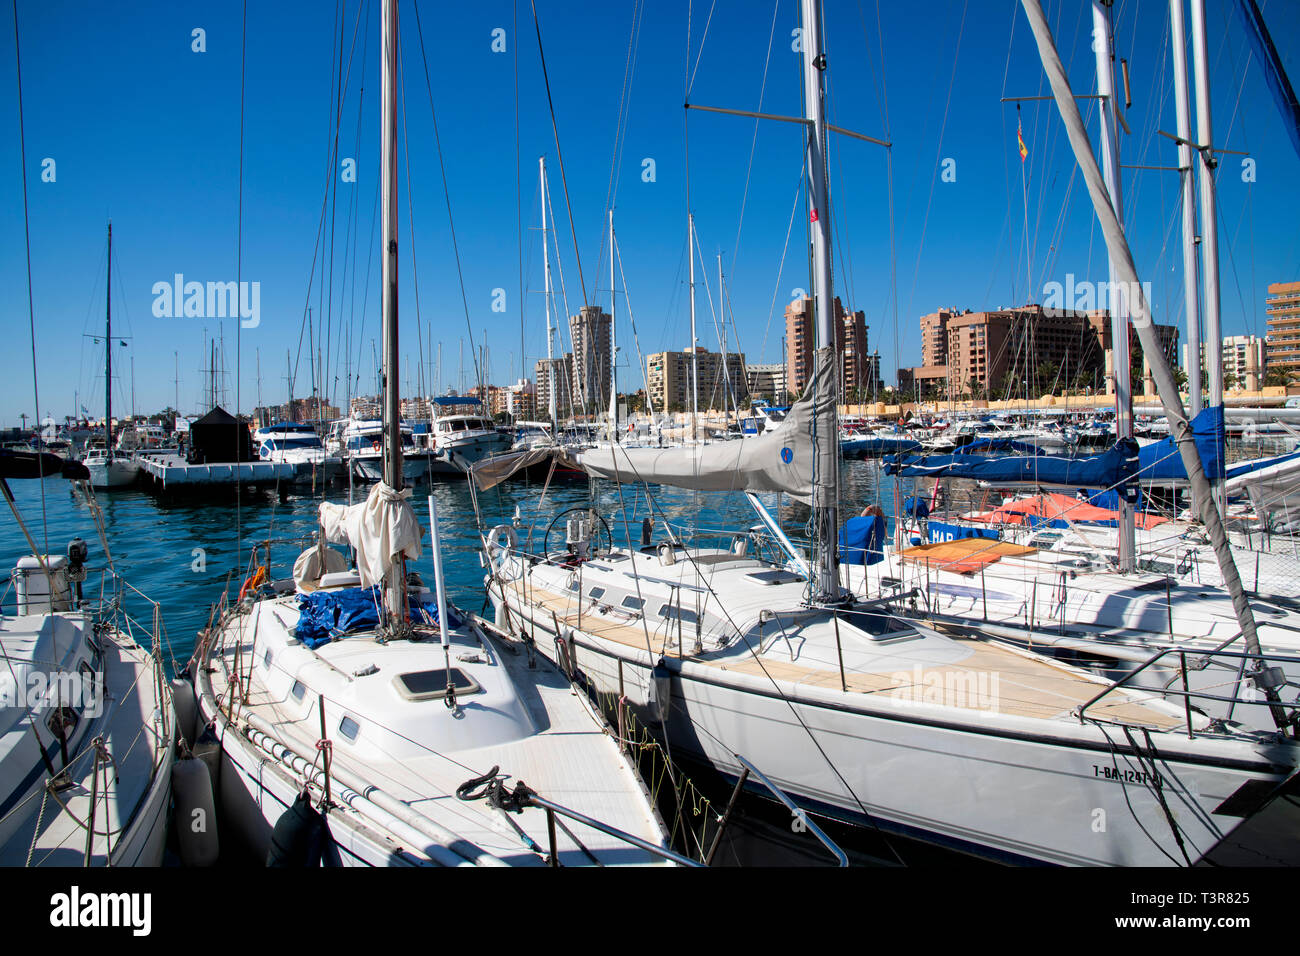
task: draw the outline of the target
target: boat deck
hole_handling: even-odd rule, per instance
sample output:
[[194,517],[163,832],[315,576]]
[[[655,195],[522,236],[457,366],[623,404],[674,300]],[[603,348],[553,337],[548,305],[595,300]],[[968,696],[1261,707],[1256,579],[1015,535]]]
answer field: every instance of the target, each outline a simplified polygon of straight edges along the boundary
[[[553,666],[541,659],[535,669],[529,669],[522,649],[505,646],[495,662],[509,671],[537,732],[521,737],[476,745],[471,728],[462,730],[462,745],[435,749],[402,745],[414,742],[400,737],[403,725],[366,703],[357,685],[324,701],[335,767],[350,771],[486,852],[512,865],[539,866],[546,862],[524,844],[502,812],[491,809],[484,799],[464,801],[455,796],[457,787],[498,767],[509,788],[522,781],[542,796],[656,844],[663,836],[633,765],[623,757],[601,721]],[[371,690],[383,697],[392,674],[424,664],[442,665],[443,653],[430,630],[429,641],[378,643],[372,636],[358,635],[336,640],[313,652],[321,663],[298,668],[298,677],[309,681],[309,668],[329,667],[348,674],[362,662],[381,660],[379,681]],[[321,736],[321,718],[313,691],[305,707],[283,691],[270,688],[254,666],[245,708],[273,726],[279,738],[305,752],[314,751]],[[565,821],[570,831],[605,865],[647,865],[664,861],[620,840],[573,821]],[[541,847],[548,845],[545,811],[533,808],[509,816]],[[231,687],[227,670],[237,656],[235,641],[229,640],[217,658],[222,664],[212,676],[212,689],[220,698]],[[587,865],[592,861],[562,828],[557,836],[561,865]],[[362,727],[355,744],[341,738],[336,728],[343,715],[355,714]],[[469,722],[491,718],[472,694],[461,701]],[[452,720],[441,699],[423,703],[429,721]],[[461,655],[455,665],[471,673],[494,664],[489,661],[467,664]],[[244,640],[244,660],[252,659],[252,640]],[[385,716],[394,720],[384,728]]]
[[[905,643],[889,653],[888,669],[845,664],[842,688],[839,667],[781,659],[788,656],[786,642],[778,640],[757,654],[743,640],[724,650],[681,654],[674,638],[644,621],[627,622],[585,607],[580,620],[572,595],[531,585],[527,597],[546,619],[552,612],[559,623],[596,637],[657,656],[678,657],[722,670],[772,678],[798,686],[907,701],[928,702],[1047,720],[1073,718],[1070,713],[1090,700],[1107,686],[1079,670],[983,639],[951,638],[965,653],[959,662],[933,663],[909,662]],[[1149,694],[1118,691],[1089,708],[1089,715],[1097,719],[1162,729],[1181,727],[1185,722],[1163,706],[1151,706]],[[523,594],[515,583],[512,605],[519,608]]]

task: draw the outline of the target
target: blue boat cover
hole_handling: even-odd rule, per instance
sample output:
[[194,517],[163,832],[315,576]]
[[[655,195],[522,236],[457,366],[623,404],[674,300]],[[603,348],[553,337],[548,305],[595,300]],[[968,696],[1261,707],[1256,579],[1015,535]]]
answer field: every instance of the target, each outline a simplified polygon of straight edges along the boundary
[[[1205,407],[1191,422],[1193,439],[1201,459],[1204,474],[1213,480],[1224,478],[1224,412],[1222,406]],[[1138,467],[1140,481],[1187,481],[1187,474],[1173,436],[1140,448]]]
[[1247,474],[1267,467],[1300,458],[1300,451],[1284,455],[1247,461],[1228,467],[1226,477],[1232,478]]
[[[299,594],[298,601],[300,616],[294,635],[308,647],[314,649],[354,631],[375,628],[379,623],[379,609],[385,598],[377,585],[370,588],[354,588]],[[436,603],[410,600],[410,621],[437,625],[438,617]],[[457,627],[461,622],[448,610],[448,627]]]
[[995,540],[1000,539],[1000,532],[994,529],[985,527],[975,527],[938,521],[931,519],[926,526],[930,543],[937,543],[968,538],[979,538]]
[[1029,455],[1036,455],[1041,453],[1041,449],[1036,445],[1007,438],[980,438],[957,449],[955,454],[979,454],[990,451],[1012,451]]
[[906,516],[919,520],[929,517],[930,512],[929,503],[924,497],[916,496],[907,496],[904,500],[904,512]]
[[476,405],[481,404],[481,400],[477,397],[473,396],[438,396],[431,399],[434,404],[441,406]]
[[841,564],[856,565],[873,565],[883,560],[883,542],[885,537],[886,523],[882,515],[849,518],[839,533],[839,560]]
[[1029,482],[1045,485],[1104,488],[1115,487],[1125,482],[1136,469],[1139,451],[1135,442],[1124,441],[1097,455],[1074,458],[1042,455],[1022,456],[1011,458],[984,458],[970,455],[924,456],[897,463],[885,462],[885,472],[906,477],[958,477],[993,483]]

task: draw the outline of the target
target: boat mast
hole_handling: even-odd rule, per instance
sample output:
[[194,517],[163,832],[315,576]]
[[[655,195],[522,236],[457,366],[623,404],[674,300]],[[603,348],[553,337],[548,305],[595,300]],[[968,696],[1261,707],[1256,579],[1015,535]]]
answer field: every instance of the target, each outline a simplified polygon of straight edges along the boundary
[[617,356],[616,333],[616,311],[614,247],[614,236],[613,213],[612,208],[609,212],[609,243],[611,294],[611,333],[609,383],[611,391],[609,409],[609,417],[612,439],[615,443],[619,442],[617,408],[617,383],[616,362]]
[[688,213],[689,288],[690,294],[690,318],[692,397],[692,416],[691,439],[698,438],[698,355],[696,349],[698,342],[696,335],[695,263],[694,242],[695,234],[693,213]]
[[[1100,135],[1105,183],[1117,221],[1123,223],[1123,204],[1116,125],[1118,113],[1115,95],[1112,59],[1112,39],[1109,15],[1110,0],[1092,0],[1093,30],[1098,94],[1101,98],[1100,119]],[[1108,256],[1108,269],[1112,351],[1114,365],[1117,441],[1134,440],[1133,426],[1129,310],[1128,295],[1116,294],[1117,269],[1113,256]],[[1121,488],[1119,499],[1117,528],[1118,536],[1118,570],[1131,573],[1136,566],[1134,503]]]
[[[1205,330],[1208,407],[1223,410],[1223,385],[1217,221],[1213,170],[1216,163],[1211,149],[1213,137],[1208,70],[1208,53],[1204,0],[1191,0],[1191,22],[1193,58],[1197,104],[1197,139],[1199,146],[1199,205],[1204,247],[1203,264],[1203,301],[1205,313]],[[1224,490],[1220,475],[1210,476],[1211,496],[1220,515],[1224,514]]]
[[[397,191],[398,187],[396,138],[397,0],[382,0],[381,11],[383,24],[382,55],[383,78],[381,100],[382,147],[383,233],[384,279],[382,294],[383,322],[383,363],[384,481],[394,491],[402,491],[402,453],[399,408],[398,295]],[[399,557],[390,569],[386,583],[387,607],[395,622],[403,618],[404,561]]]
[[105,369],[106,385],[106,405],[105,434],[106,454],[111,459],[112,447],[111,377],[112,371],[111,355],[112,347],[111,305],[112,245],[111,219],[108,224],[108,258],[106,302],[106,365]]
[[552,440],[557,439],[557,410],[556,381],[553,343],[554,333],[552,326],[551,303],[551,276],[549,260],[549,241],[547,231],[547,203],[548,189],[546,175],[545,159],[543,155],[539,160],[539,170],[541,203],[544,275],[544,296],[546,325],[548,401],[550,422],[552,427]]
[[[822,48],[821,0],[802,0],[805,95],[807,188],[811,202],[810,235],[813,257],[813,279],[816,320],[816,359],[813,374],[815,383],[814,408],[821,409],[823,401],[822,389],[835,390],[837,376],[822,376],[822,366],[834,361],[835,338],[830,251],[830,218],[826,154],[826,126],[824,110],[824,74],[827,64]],[[837,564],[838,488],[837,394],[832,396],[828,413],[816,418],[814,439],[815,457],[813,510],[814,540],[819,550],[814,563],[811,598],[818,603],[836,601],[840,593]]]
[[1170,0],[1171,38],[1177,119],[1178,157],[1181,185],[1183,261],[1183,279],[1188,347],[1188,377],[1190,413],[1193,417],[1202,410],[1202,367],[1197,276],[1196,217],[1194,178],[1191,144],[1190,105],[1185,47],[1184,0]]
[[1289,727],[1276,685],[1269,682],[1269,669],[1261,653],[1253,611],[1246,596],[1219,511],[1211,499],[1209,483],[1173,376],[1161,350],[1149,317],[1149,306],[1138,280],[1136,267],[1117,215],[1107,199],[1090,142],[1039,0],[1020,0],[1034,32],[1040,56],[1107,245],[1108,252],[1117,267],[1121,279],[1134,293],[1132,308],[1135,329],[1150,362],[1158,392],[1197,503],[1240,628],[1245,652],[1254,658],[1255,668],[1245,674],[1263,690],[1278,729]]

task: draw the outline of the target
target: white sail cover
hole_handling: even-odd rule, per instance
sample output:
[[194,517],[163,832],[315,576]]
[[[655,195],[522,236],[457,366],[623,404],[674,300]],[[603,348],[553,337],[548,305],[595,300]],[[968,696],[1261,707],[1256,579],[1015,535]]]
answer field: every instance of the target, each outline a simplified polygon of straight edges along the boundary
[[328,542],[352,545],[357,553],[357,567],[363,587],[380,585],[400,554],[413,561],[422,556],[422,529],[409,502],[410,489],[395,490],[383,481],[373,486],[367,500],[351,507],[323,502],[320,506],[320,519]]
[[[824,360],[801,398],[793,404],[785,420],[771,432],[738,440],[661,449],[614,446],[584,451],[577,456],[578,464],[590,475],[611,480],[654,483],[702,491],[782,492],[803,503],[813,504],[814,456],[815,451],[814,426],[819,416],[830,416],[834,413],[833,362]],[[824,378],[826,385],[817,391],[817,378]]]

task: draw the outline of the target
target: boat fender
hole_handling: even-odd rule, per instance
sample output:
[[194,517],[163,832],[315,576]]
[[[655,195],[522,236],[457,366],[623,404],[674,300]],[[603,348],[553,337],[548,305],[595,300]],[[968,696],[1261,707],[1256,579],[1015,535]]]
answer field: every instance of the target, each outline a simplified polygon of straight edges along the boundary
[[173,814],[178,851],[183,865],[189,867],[211,867],[217,862],[219,851],[216,813],[212,780],[207,766],[202,760],[190,757],[175,762],[172,775]]
[[206,725],[199,731],[191,749],[192,754],[207,766],[215,793],[220,777],[221,744],[211,725]]
[[333,842],[325,817],[312,805],[309,793],[305,791],[298,796],[293,805],[280,816],[273,829],[266,861],[266,867],[315,867],[323,865],[333,865],[334,855],[331,851]]
[[170,684],[177,721],[176,725],[179,738],[188,747],[194,742],[197,719],[197,702],[194,687],[189,678],[188,671],[183,671],[171,680]]
[[563,633],[555,637],[556,661],[561,670],[570,681],[574,679],[576,668],[576,663],[574,651],[572,644],[573,635],[570,629],[562,629]]
[[499,524],[491,529],[487,537],[487,545],[491,562],[495,565],[504,560],[504,556],[516,549],[518,542],[517,531],[509,524]]
[[676,560],[673,546],[671,542],[664,542],[659,545],[658,553],[661,565],[666,567],[674,565]]
[[650,673],[647,702],[650,718],[661,724],[665,723],[671,708],[671,673],[661,657]]

